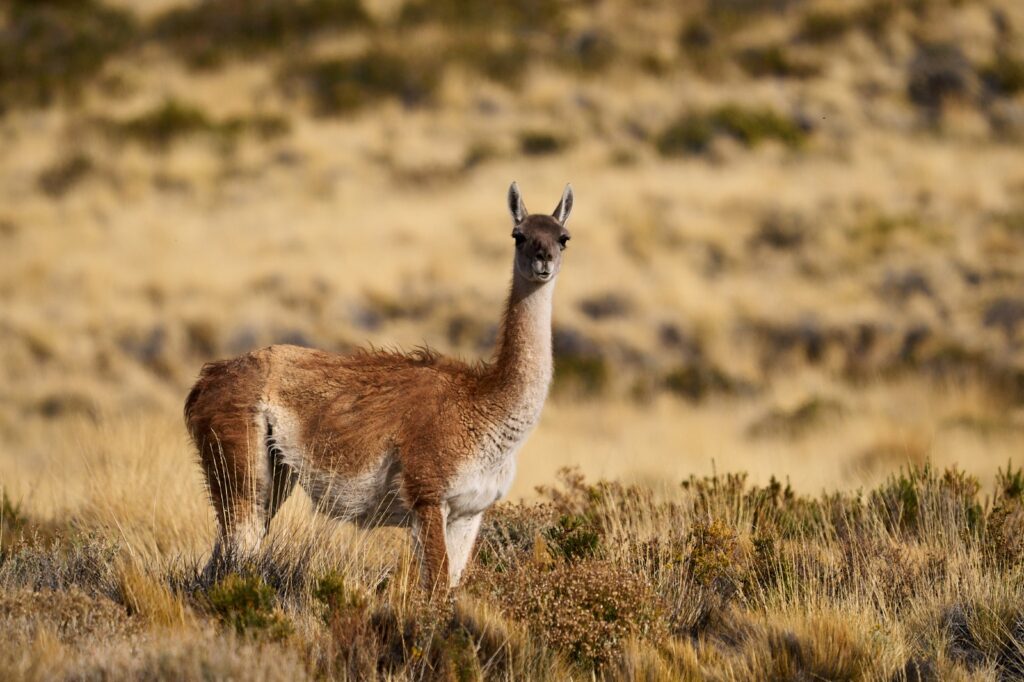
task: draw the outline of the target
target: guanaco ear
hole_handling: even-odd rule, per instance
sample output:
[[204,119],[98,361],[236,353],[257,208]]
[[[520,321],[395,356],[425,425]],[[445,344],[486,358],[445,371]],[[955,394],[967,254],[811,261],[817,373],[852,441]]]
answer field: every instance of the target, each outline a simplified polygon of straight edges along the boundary
[[571,212],[573,204],[573,191],[570,184],[567,184],[560,201],[553,213],[554,218],[564,225],[566,222]]
[[508,192],[508,206],[515,225],[522,223],[528,215],[527,210],[521,196],[521,194],[516,182],[513,181]]

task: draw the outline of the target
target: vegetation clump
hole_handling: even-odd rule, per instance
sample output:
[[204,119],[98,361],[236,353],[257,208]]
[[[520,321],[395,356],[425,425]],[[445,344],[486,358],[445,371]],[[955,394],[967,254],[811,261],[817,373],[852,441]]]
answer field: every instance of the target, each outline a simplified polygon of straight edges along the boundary
[[239,2],[235,0],[209,0],[201,3],[173,8],[157,18],[153,31],[157,38],[188,59],[193,66],[211,67],[218,64],[228,55],[249,56],[287,47],[294,43],[307,40],[319,33],[365,27],[370,22],[360,0],[257,0],[253,2]]
[[23,2],[7,2],[5,24],[0,26],[0,114],[6,108],[47,106],[58,101],[76,98],[87,84],[98,76],[110,58],[128,48],[136,38],[137,27],[131,13],[91,0],[72,2]]
[[206,595],[210,611],[239,635],[267,636],[271,639],[281,639],[289,635],[292,629],[291,622],[275,607],[275,590],[256,576],[242,576],[238,574],[230,574],[212,586]]
[[357,57],[314,59],[300,62],[287,68],[282,78],[286,88],[296,88],[310,98],[315,114],[322,116],[336,116],[348,114],[382,99],[393,98],[410,107],[429,101],[441,81],[441,69],[431,58],[415,58],[383,48],[374,48]]
[[163,150],[180,140],[191,136],[205,135],[218,142],[229,145],[234,144],[242,134],[252,134],[263,140],[276,138],[287,133],[290,127],[286,118],[270,115],[234,116],[219,120],[211,117],[200,108],[174,98],[168,98],[157,106],[134,117],[107,123],[109,133],[123,139],[135,140],[154,149]]
[[706,112],[691,112],[684,114],[663,130],[656,140],[656,147],[663,156],[670,157],[705,153],[717,135],[723,135],[734,139],[746,147],[754,147],[768,140],[777,141],[789,148],[799,148],[807,138],[808,131],[792,119],[783,116],[770,108],[747,108],[734,104],[728,104]]

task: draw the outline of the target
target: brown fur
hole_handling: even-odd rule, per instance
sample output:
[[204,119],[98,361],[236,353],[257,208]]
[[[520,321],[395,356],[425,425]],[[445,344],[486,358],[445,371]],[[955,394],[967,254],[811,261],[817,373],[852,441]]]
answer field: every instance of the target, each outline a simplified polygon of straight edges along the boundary
[[[400,503],[413,514],[424,565],[424,580],[433,588],[447,571],[445,536],[446,495],[450,495],[452,483],[471,458],[502,449],[501,438],[514,440],[529,424],[533,407],[538,414],[551,376],[550,317],[550,288],[567,235],[563,224],[548,216],[528,216],[516,225],[517,243],[513,282],[493,363],[472,365],[421,349],[408,354],[365,350],[347,356],[288,345],[270,346],[233,359],[207,364],[185,402],[185,420],[198,451],[221,530],[222,543],[256,542],[296,482],[296,472],[275,458],[276,429],[286,428],[267,414],[296,415],[298,432],[290,437],[301,442],[302,462],[313,470],[348,481],[373,471],[392,452],[401,475]],[[246,532],[254,537],[243,542]]]

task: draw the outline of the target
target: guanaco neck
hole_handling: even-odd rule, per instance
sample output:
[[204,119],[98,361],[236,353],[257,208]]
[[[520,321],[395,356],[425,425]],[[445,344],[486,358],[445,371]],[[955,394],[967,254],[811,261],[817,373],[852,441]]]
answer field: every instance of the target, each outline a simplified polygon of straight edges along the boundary
[[492,388],[499,394],[500,404],[514,411],[524,410],[538,414],[546,397],[552,377],[553,367],[552,334],[552,305],[554,280],[544,283],[532,282],[521,276],[513,266],[512,284],[498,337],[494,363],[491,368]]

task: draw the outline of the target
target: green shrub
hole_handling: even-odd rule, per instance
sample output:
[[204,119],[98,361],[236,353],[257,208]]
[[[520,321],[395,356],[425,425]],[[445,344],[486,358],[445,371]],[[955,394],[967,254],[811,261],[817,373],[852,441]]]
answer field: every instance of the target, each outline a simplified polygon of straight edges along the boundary
[[364,26],[370,22],[360,0],[251,0],[245,3],[234,0],[207,0],[203,2],[173,8],[156,19],[154,30],[155,36],[166,43],[178,54],[183,54],[195,67],[216,65],[226,54],[251,55],[285,47],[294,42],[307,41],[316,33]]
[[798,31],[799,38],[814,43],[823,43],[832,41],[842,37],[851,29],[855,22],[856,17],[846,13],[834,10],[823,9],[810,11],[802,17]]
[[783,116],[769,108],[745,108],[738,105],[726,105],[714,111],[711,116],[712,124],[719,130],[733,137],[748,147],[753,147],[766,140],[776,140],[791,148],[799,147],[806,139],[806,132],[791,119]]
[[773,409],[749,426],[747,434],[755,437],[770,436],[785,436],[793,438],[800,437],[815,428],[844,414],[845,410],[842,404],[835,400],[815,396],[803,402],[791,410]]
[[700,362],[681,365],[667,373],[663,380],[664,387],[669,391],[692,402],[700,402],[716,393],[733,393],[739,388],[736,382],[722,370],[716,366],[707,363]]
[[819,66],[805,59],[798,59],[792,56],[786,48],[780,45],[771,45],[763,47],[749,48],[740,52],[737,56],[738,63],[747,74],[755,78],[762,77],[794,78],[801,79],[816,76],[821,72]]
[[657,149],[662,156],[668,157],[702,153],[708,150],[715,135],[715,130],[707,115],[689,113],[679,117],[657,136],[655,143]]
[[262,139],[270,139],[287,133],[290,127],[287,120],[281,117],[268,115],[256,115],[249,117],[236,116],[220,120],[213,119],[199,108],[174,98],[168,98],[159,105],[132,118],[108,123],[108,131],[111,135],[133,140],[157,149],[164,149],[180,139],[195,135],[207,135],[222,143],[233,144],[243,133],[251,133]]
[[754,147],[767,140],[775,140],[790,148],[800,148],[807,136],[807,132],[791,119],[787,118],[768,108],[746,108],[732,103],[707,112],[687,112],[670,124],[656,139],[656,147],[663,156],[670,157],[706,152],[716,135],[726,135],[735,139],[747,147]]
[[10,2],[7,9],[6,26],[0,28],[0,113],[4,108],[47,106],[60,99],[76,97],[87,83],[102,70],[109,58],[130,46],[136,37],[136,26],[131,14],[123,10],[111,8],[99,2],[83,0],[76,2]]
[[991,90],[1001,95],[1012,96],[1024,90],[1024,59],[1020,59],[1004,51],[1000,51],[994,60],[980,69],[980,74],[983,80]]
[[284,72],[283,80],[286,87],[296,85],[311,98],[315,113],[322,116],[343,115],[385,98],[393,97],[410,106],[428,101],[433,95],[440,82],[442,73],[439,64],[430,58],[416,58],[379,48],[373,48],[362,55],[351,58],[336,58],[316,59],[295,64]]
[[95,165],[90,156],[81,153],[75,153],[42,171],[38,177],[38,184],[41,190],[53,198],[61,197],[82,180],[89,176],[95,169]]
[[592,519],[580,514],[564,514],[559,517],[557,524],[544,530],[543,536],[550,543],[556,555],[562,557],[567,561],[572,562],[597,556],[601,549],[601,529],[593,523]]
[[556,154],[567,148],[569,144],[567,139],[552,132],[541,130],[527,130],[519,134],[519,148],[522,153],[529,156],[538,156]]
[[565,4],[559,0],[495,0],[491,2],[477,2],[473,0],[411,0],[403,5],[399,18],[400,23],[413,25],[431,22],[452,26],[504,29],[510,31],[554,31],[562,26],[565,16]]
[[610,381],[610,372],[608,363],[601,355],[581,354],[563,354],[556,357],[552,387],[552,392],[557,393],[574,393],[583,397],[593,397],[602,394],[607,388]]
[[252,634],[266,636],[272,639],[282,639],[291,633],[291,624],[287,619],[275,606],[275,590],[256,576],[241,576],[237,574],[231,574],[211,587],[206,596],[210,610],[226,625],[230,626],[240,635]]

